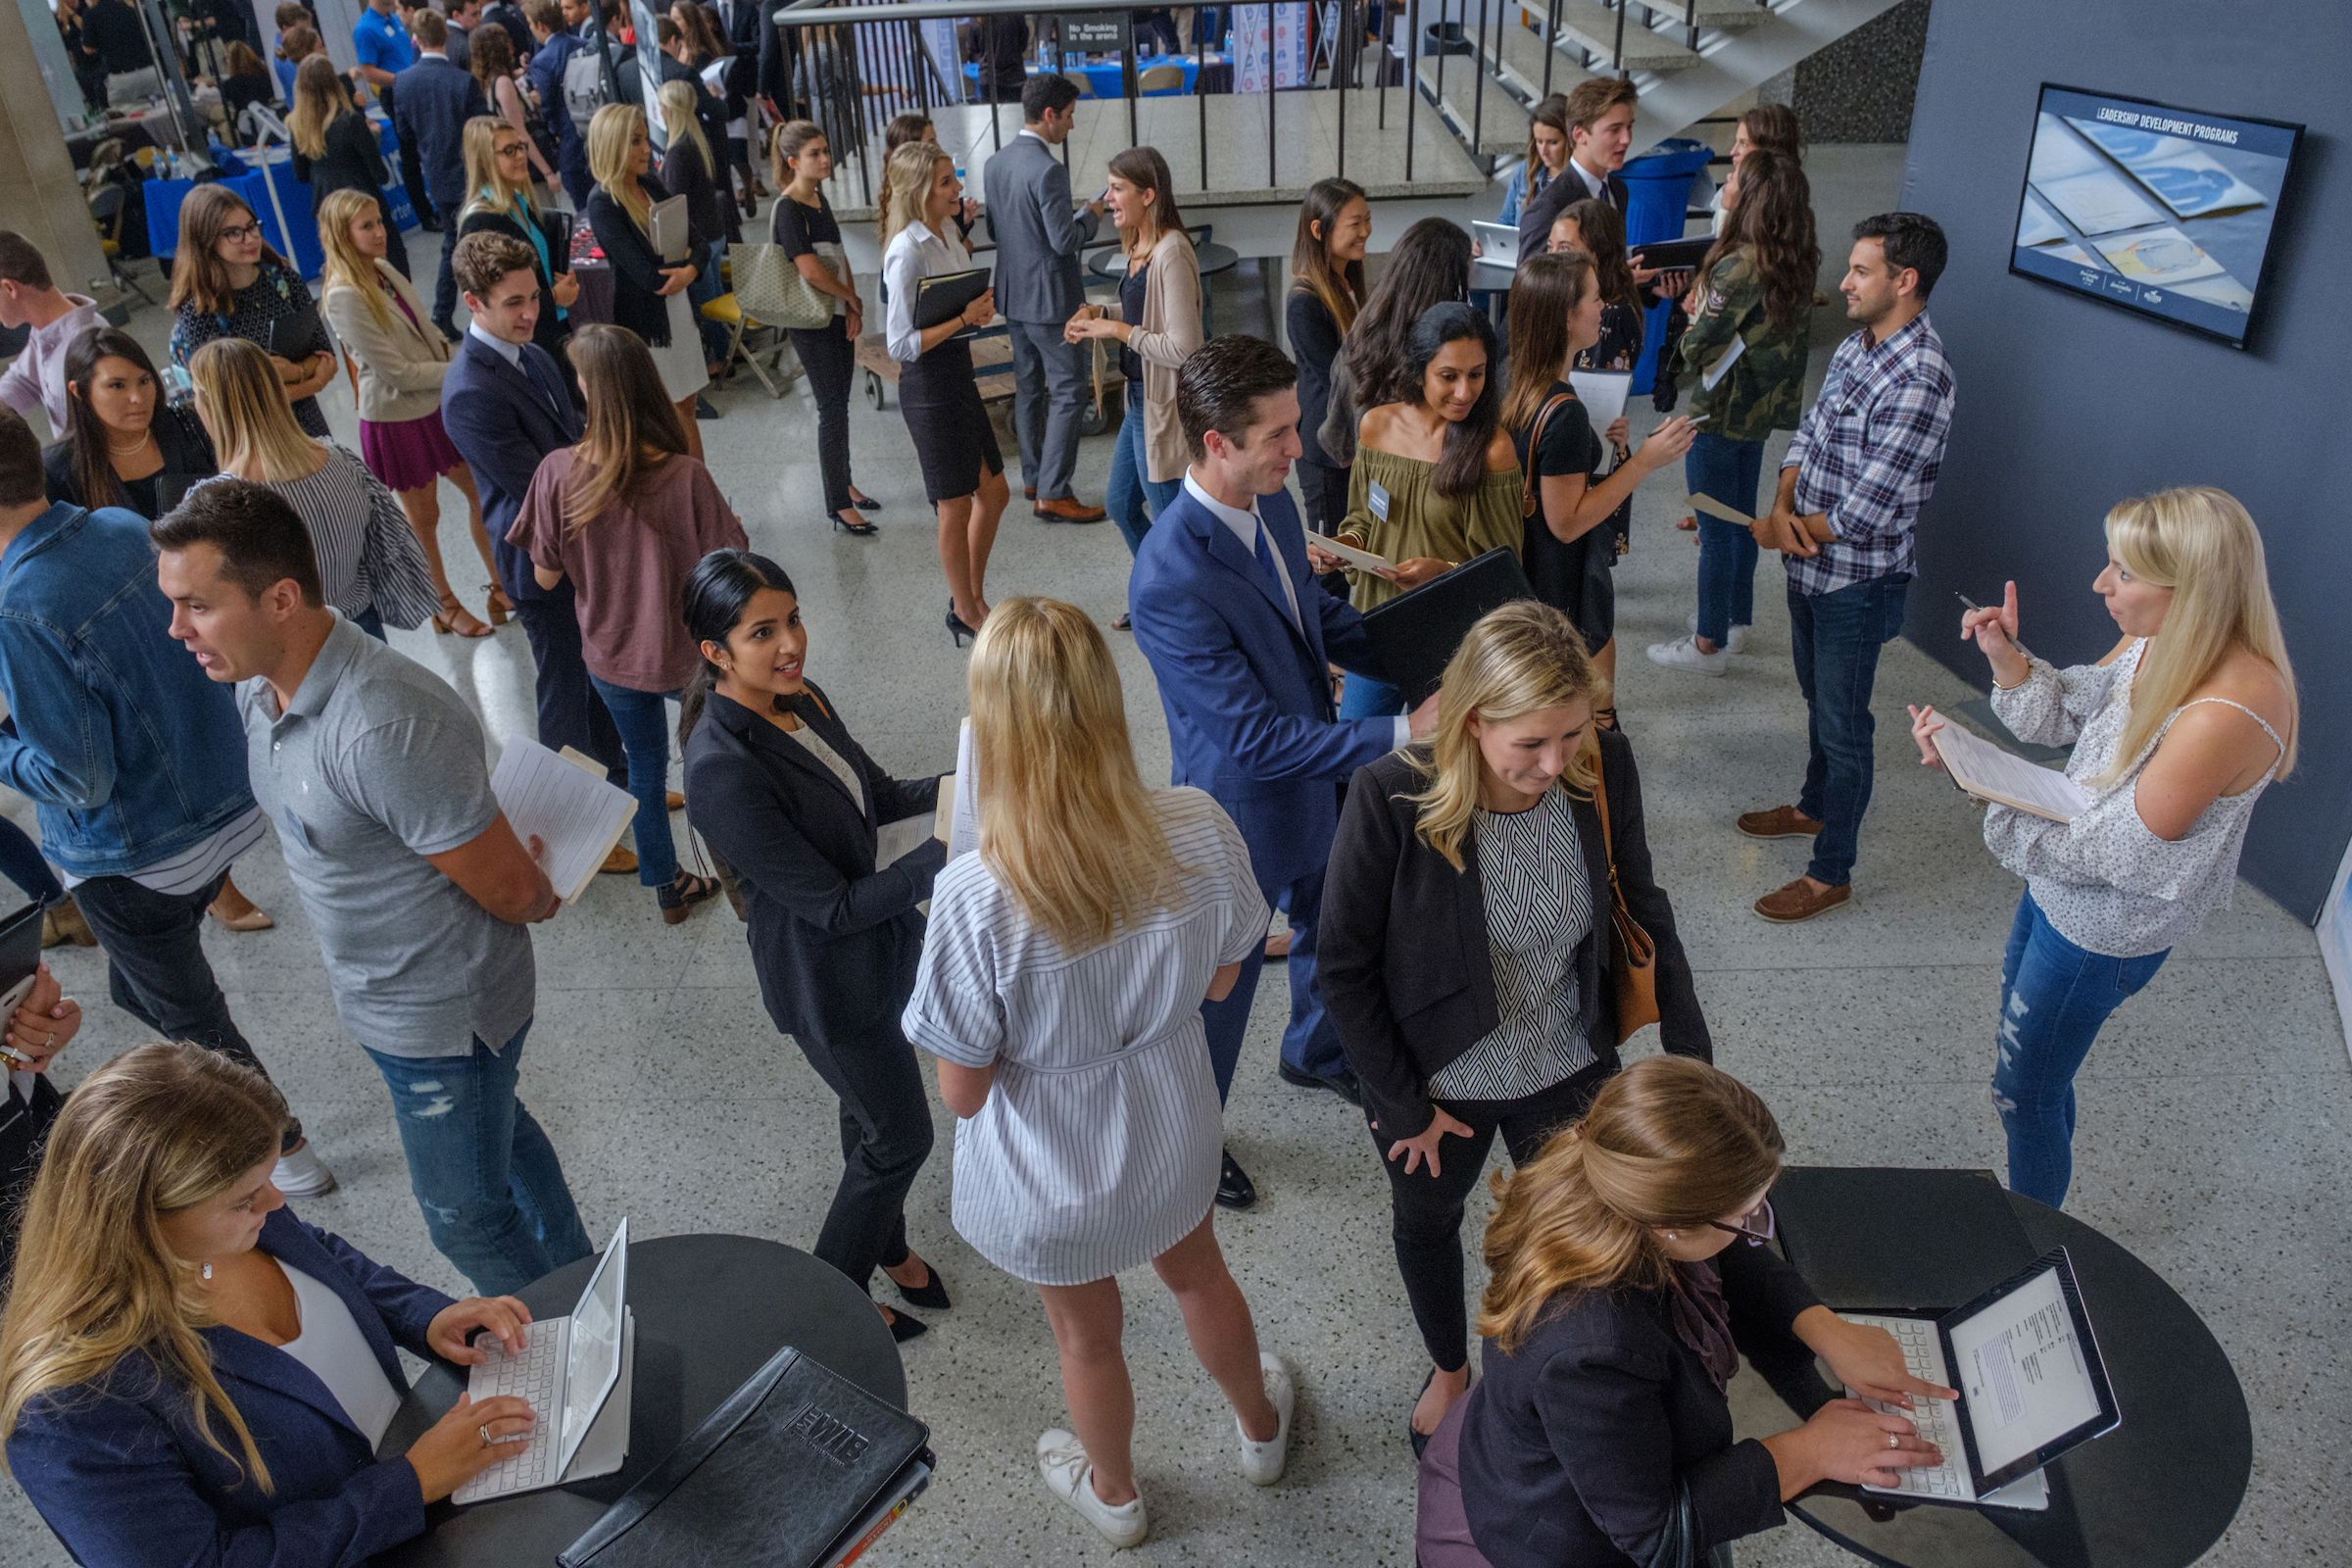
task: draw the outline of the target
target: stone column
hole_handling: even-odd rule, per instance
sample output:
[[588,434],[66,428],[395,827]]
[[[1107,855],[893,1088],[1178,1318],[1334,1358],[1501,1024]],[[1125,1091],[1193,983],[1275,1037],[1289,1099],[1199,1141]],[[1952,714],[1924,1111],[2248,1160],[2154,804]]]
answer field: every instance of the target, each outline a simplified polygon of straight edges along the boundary
[[60,289],[89,294],[107,306],[117,298],[106,261],[65,144],[55,106],[41,72],[24,12],[17,4],[0,4],[0,224],[21,233],[42,251]]

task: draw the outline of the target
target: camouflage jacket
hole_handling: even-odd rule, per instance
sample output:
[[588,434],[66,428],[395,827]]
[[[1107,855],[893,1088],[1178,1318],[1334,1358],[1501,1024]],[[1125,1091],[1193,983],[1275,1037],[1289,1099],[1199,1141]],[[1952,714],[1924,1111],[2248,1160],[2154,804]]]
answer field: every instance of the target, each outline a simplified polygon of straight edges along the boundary
[[[1709,279],[1706,293],[1680,341],[1679,380],[1694,388],[1690,415],[1711,415],[1701,432],[1742,441],[1762,441],[1774,430],[1794,430],[1800,422],[1809,348],[1810,310],[1786,328],[1775,328],[1769,320],[1760,281],[1743,247],[1722,261]],[[1719,363],[1737,339],[1745,342],[1740,358],[1712,389],[1703,386],[1703,372]]]

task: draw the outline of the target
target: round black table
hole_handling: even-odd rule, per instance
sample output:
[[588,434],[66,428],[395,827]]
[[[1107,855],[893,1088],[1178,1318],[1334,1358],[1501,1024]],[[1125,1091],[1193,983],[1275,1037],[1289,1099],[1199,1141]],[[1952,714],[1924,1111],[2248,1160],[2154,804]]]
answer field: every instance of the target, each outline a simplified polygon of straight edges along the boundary
[[[684,1235],[634,1242],[629,1248],[627,1293],[637,1329],[628,1459],[620,1471],[595,1480],[461,1508],[445,1500],[427,1506],[427,1532],[371,1559],[380,1568],[481,1568],[549,1563],[786,1343],[868,1392],[904,1408],[906,1390],[901,1358],[885,1323],[864,1293],[809,1254],[773,1242],[732,1235]],[[379,1453],[399,1453],[452,1406],[464,1389],[466,1370],[441,1362],[419,1377],[379,1446]],[[596,1260],[587,1257],[555,1272],[518,1293],[536,1318],[569,1313]]]
[[[1200,273],[1204,278],[1232,270],[1239,262],[1238,252],[1232,247],[1213,241],[1204,241],[1196,244],[1196,257]],[[1087,269],[1100,280],[1114,281],[1124,276],[1127,267],[1127,260],[1123,247],[1111,246],[1094,252]]]
[[2004,1195],[2037,1252],[2066,1247],[2121,1410],[2122,1425],[2047,1465],[2051,1506],[2043,1512],[1906,1502],[1834,1483],[1812,1489],[1788,1504],[1789,1511],[1832,1541],[1871,1562],[1896,1568],[2183,1568],[2207,1552],[2236,1515],[2250,1476],[2252,1432],[2242,1390],[2226,1354],[2198,1316],[2166,1282],[2122,1247],[2076,1219],[2018,1194]]

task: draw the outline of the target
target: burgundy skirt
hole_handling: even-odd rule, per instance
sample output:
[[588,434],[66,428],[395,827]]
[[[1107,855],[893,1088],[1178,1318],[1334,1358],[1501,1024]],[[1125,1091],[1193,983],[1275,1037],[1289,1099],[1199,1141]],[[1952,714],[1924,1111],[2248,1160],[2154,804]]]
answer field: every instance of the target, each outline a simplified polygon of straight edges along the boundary
[[416,419],[392,422],[360,421],[362,456],[368,469],[394,492],[407,492],[431,485],[442,474],[463,465],[464,459],[446,435],[440,412],[436,410]]

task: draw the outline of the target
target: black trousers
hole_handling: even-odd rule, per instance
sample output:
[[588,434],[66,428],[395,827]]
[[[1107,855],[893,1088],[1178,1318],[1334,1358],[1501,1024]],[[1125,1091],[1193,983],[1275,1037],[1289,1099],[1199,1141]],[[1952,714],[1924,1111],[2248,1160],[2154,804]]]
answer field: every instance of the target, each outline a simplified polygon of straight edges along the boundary
[[[437,222],[436,211],[426,188],[417,152],[411,137],[401,134],[395,111],[394,88],[387,82],[376,89],[386,119],[395,128],[398,159],[403,184],[420,224]],[[449,219],[454,228],[456,220],[454,212]]]
[[1445,1110],[1473,1129],[1471,1138],[1446,1137],[1438,1148],[1441,1174],[1433,1177],[1424,1161],[1410,1175],[1404,1172],[1405,1155],[1388,1158],[1394,1141],[1376,1130],[1371,1133],[1392,1186],[1394,1247],[1415,1319],[1434,1365],[1451,1373],[1466,1365],[1468,1335],[1460,1231],[1466,1200],[1478,1182],[1497,1131],[1516,1166],[1534,1158],[1552,1134],[1581,1117],[1595,1092],[1615,1068],[1611,1063],[1592,1066],[1538,1094],[1515,1102],[1443,1102]]
[[909,1256],[903,1203],[934,1144],[931,1113],[915,1053],[901,1030],[895,1007],[867,1028],[838,1037],[806,1030],[795,1038],[809,1064],[840,1099],[839,1116],[845,1170],[812,1251],[864,1290],[876,1266],[897,1266]]
[[514,612],[523,625],[536,664],[535,699],[539,742],[553,751],[570,745],[608,766],[610,781],[624,787],[628,772],[625,752],[616,726],[603,700],[590,683],[582,652],[572,583],[568,578],[545,598],[516,600]]
[[[89,878],[74,889],[74,901],[109,960],[109,992],[112,1002],[165,1041],[185,1041],[227,1055],[267,1077],[267,1070],[235,1024],[201,943],[202,921],[229,873],[225,871],[192,894],[169,895],[146,888],[126,875]],[[302,1137],[299,1119],[290,1117],[281,1147],[290,1150]]]
[[791,329],[790,336],[796,352],[808,376],[818,409],[818,451],[825,491],[825,512],[829,516],[852,505],[848,408],[855,368],[856,344],[844,334],[842,318],[837,317],[832,324],[812,329]]

